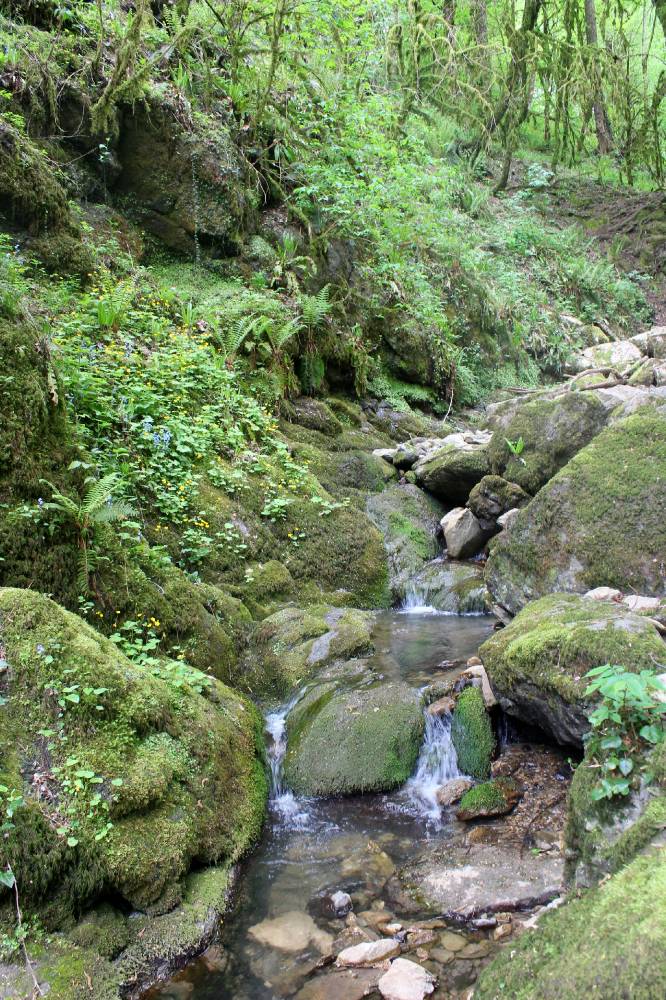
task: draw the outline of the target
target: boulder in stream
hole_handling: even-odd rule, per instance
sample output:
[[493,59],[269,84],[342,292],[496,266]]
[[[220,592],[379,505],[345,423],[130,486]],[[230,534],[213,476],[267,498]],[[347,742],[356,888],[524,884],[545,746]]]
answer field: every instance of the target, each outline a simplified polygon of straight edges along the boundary
[[475,844],[472,850],[464,846],[439,846],[428,848],[402,869],[396,879],[406,895],[455,922],[467,922],[482,914],[525,909],[542,902],[546,902],[560,894],[563,874],[563,862],[560,856],[545,854],[535,855],[508,844]]
[[459,820],[468,821],[481,818],[504,815],[512,810],[521,797],[522,792],[513,779],[500,777],[477,785],[465,792],[461,799],[456,815]]
[[469,686],[462,691],[457,700],[453,715],[451,730],[451,738],[456,751],[459,770],[465,775],[481,780],[488,778],[490,774],[490,763],[495,747],[495,741],[492,725],[486,709],[481,687]]
[[482,529],[489,532],[497,530],[498,518],[510,511],[527,505],[532,497],[520,486],[496,475],[487,475],[472,490],[469,495],[467,506],[477,518]]
[[368,517],[383,535],[388,558],[391,591],[394,598],[400,600],[405,597],[411,578],[439,553],[440,547],[435,536],[436,530],[444,509],[440,503],[412,484],[393,486],[370,497],[366,507]]
[[424,724],[422,701],[419,692],[400,681],[366,689],[338,690],[334,683],[319,685],[310,690],[290,713],[287,722],[288,747],[284,763],[285,781],[296,793],[307,795],[328,795],[383,791],[397,787],[409,777],[417,760]]
[[[591,393],[564,392],[553,398],[549,392],[510,400],[491,407],[491,425],[494,431],[488,450],[489,460],[492,472],[519,486],[533,496],[579,451],[588,444],[605,427],[608,417],[606,407]],[[519,452],[517,446],[520,441],[522,446]]]
[[413,602],[432,607],[439,611],[455,614],[474,614],[486,612],[488,604],[488,596],[484,581],[483,568],[478,562],[449,560],[445,558],[438,558],[426,564],[421,571],[411,578],[407,589],[408,595]]
[[477,443],[477,439],[464,440],[464,435],[451,435],[456,441],[444,439],[442,446],[438,451],[428,454],[413,467],[418,485],[447,504],[465,504],[470,491],[490,470],[486,441],[488,437],[478,437],[483,443]]
[[588,683],[583,677],[588,670],[604,663],[624,664],[631,670],[651,669],[665,658],[666,647],[653,623],[647,618],[631,612],[624,606],[571,594],[554,594],[527,605],[508,626],[493,634],[479,649],[495,694],[505,711],[531,725],[539,727],[558,743],[565,745],[580,745],[589,727],[588,716],[593,704],[583,695]]
[[456,507],[447,513],[441,520],[440,525],[444,535],[449,559],[464,559],[476,555],[482,547],[488,537],[489,532],[484,530],[475,515],[469,509],[462,507]]

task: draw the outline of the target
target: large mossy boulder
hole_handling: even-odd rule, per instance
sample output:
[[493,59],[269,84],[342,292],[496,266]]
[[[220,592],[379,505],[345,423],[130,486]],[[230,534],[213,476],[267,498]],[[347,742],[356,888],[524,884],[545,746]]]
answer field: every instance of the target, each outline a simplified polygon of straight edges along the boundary
[[[531,400],[511,400],[495,407],[491,420],[494,432],[488,448],[489,461],[493,473],[517,484],[533,496],[561,468],[602,430],[607,420],[607,411],[601,402],[590,393],[567,392],[553,399],[541,397]],[[522,440],[524,446],[518,455],[507,443],[515,444]]]
[[666,946],[666,854],[661,848],[638,858],[603,884],[541,918],[536,929],[527,933],[500,954],[482,973],[475,986],[474,1000],[497,1000],[504,997],[514,1000],[580,1000],[585,997],[598,997],[604,1000],[656,1000],[666,995],[666,964],[663,960]]
[[336,608],[319,605],[303,609],[292,606],[286,607],[266,618],[255,628],[236,679],[237,686],[254,693],[267,692],[283,696],[316,672],[336,660],[344,660],[371,652],[373,648],[372,631],[374,619],[370,612],[349,608]]
[[333,682],[316,686],[294,707],[287,720],[288,748],[284,765],[285,782],[297,793],[318,796],[387,791],[404,783],[413,770],[418,756],[424,725],[421,696],[419,692],[403,683],[388,683],[377,687],[353,690],[338,690]]
[[451,737],[456,752],[459,771],[465,775],[483,781],[490,776],[490,766],[495,747],[495,741],[492,724],[488,714],[481,688],[474,686],[468,686],[461,693],[456,702],[451,723]]
[[470,492],[491,470],[487,450],[484,445],[464,444],[444,444],[442,448],[419,462],[413,467],[417,484],[449,506],[465,505]]
[[493,634],[481,647],[479,651],[495,694],[505,711],[526,723],[540,728],[559,744],[580,746],[589,727],[588,716],[593,703],[583,694],[588,683],[583,677],[589,669],[606,663],[619,664],[631,670],[651,669],[665,658],[666,646],[650,619],[629,612],[624,606],[569,594],[553,594],[531,603],[521,611],[509,625]]
[[444,510],[440,503],[412,484],[393,486],[369,498],[366,507],[368,517],[382,534],[388,558],[391,591],[394,600],[402,600],[405,596],[411,578],[439,553],[439,547],[435,534]]
[[193,865],[227,865],[237,860],[258,836],[263,819],[267,786],[263,760],[260,717],[251,703],[217,681],[182,663],[155,660],[151,666],[137,666],[82,620],[35,592],[7,588],[0,590],[0,642],[3,648],[2,694],[6,702],[0,711],[0,783],[24,796],[27,806],[16,811],[15,828],[5,840],[6,855],[22,888],[23,906],[37,910],[48,925],[59,925],[101,894],[114,896],[134,908],[174,908],[180,897],[180,881]]
[[486,569],[486,584],[495,601],[513,614],[531,600],[555,591],[585,592],[600,585],[635,593],[659,597],[666,595],[666,517],[666,416],[655,410],[644,409],[604,430],[566,465],[513,520],[510,527],[493,541]]

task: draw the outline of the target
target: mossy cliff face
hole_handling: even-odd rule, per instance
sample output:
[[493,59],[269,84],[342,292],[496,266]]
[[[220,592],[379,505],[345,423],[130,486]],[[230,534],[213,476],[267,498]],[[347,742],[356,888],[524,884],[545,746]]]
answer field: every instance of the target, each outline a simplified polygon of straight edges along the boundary
[[[511,400],[494,408],[491,419],[494,432],[488,450],[490,464],[493,472],[515,483],[533,495],[602,430],[607,420],[607,411],[599,400],[590,393],[569,392],[552,399],[545,397],[532,400]],[[522,438],[524,446],[519,456],[515,455],[506,441],[517,442]]]
[[587,718],[591,703],[583,696],[587,683],[583,676],[589,669],[607,663],[623,664],[632,670],[651,669],[663,659],[666,648],[655,627],[649,620],[627,612],[623,607],[574,595],[554,594],[529,604],[507,627],[498,631],[482,645],[479,651],[496,696],[505,710],[525,722],[542,728],[552,738],[563,745],[580,745],[589,725]]
[[66,469],[76,454],[66,417],[63,394],[46,338],[41,338],[26,322],[0,320],[0,360],[5,376],[0,384],[0,406],[3,414],[0,423],[0,548],[3,558],[0,564],[0,581],[19,586],[31,586],[37,579],[45,591],[61,594],[75,588],[76,567],[75,540],[67,529],[58,529],[52,535],[35,519],[22,516],[22,504],[27,503],[36,509],[37,500],[46,490],[40,479],[47,478],[66,491],[75,488],[77,478]]
[[153,96],[149,101],[137,103],[123,115],[117,152],[122,169],[115,188],[121,193],[130,193],[137,205],[143,226],[169,247],[188,254],[193,252],[196,238],[214,255],[232,252],[239,243],[253,208],[252,191],[238,147],[231,139],[228,119],[221,111],[192,118],[189,128],[185,128],[175,98]]
[[475,1000],[577,1000],[589,996],[612,1000],[656,1000],[666,995],[666,965],[663,960],[666,943],[666,855],[663,848],[638,858],[604,884],[542,917],[536,929],[527,933],[500,954],[482,973],[475,987]]
[[[215,680],[200,695],[187,682],[178,687],[132,664],[109,642],[74,615],[34,592],[5,589],[0,591],[0,633],[7,663],[2,724],[2,782],[24,793],[28,806],[17,815],[17,835],[5,843],[27,907],[40,906],[57,925],[102,891],[118,894],[134,907],[142,909],[159,904],[171,909],[180,899],[179,882],[194,861],[203,865],[235,861],[260,834],[267,788],[262,757],[260,718],[251,704]],[[67,848],[54,828],[74,823],[78,845]],[[109,818],[114,826],[103,840],[94,836]],[[92,795],[99,792],[102,802],[91,807]],[[102,778],[88,787],[86,774]],[[84,786],[75,792],[77,770]]]
[[365,690],[336,691],[334,683],[314,687],[292,711],[287,720],[288,748],[284,768],[285,781],[298,794],[325,795],[388,791],[402,784],[409,776],[417,760],[424,725],[421,699],[418,692],[402,683],[391,683]]
[[657,596],[666,595],[666,520],[662,514],[666,506],[666,416],[652,410],[642,410],[604,430],[548,482],[530,504],[517,515],[510,527],[493,542],[486,570],[487,587],[496,602],[514,614],[529,601],[553,591],[583,592],[598,586],[611,586],[627,592]]

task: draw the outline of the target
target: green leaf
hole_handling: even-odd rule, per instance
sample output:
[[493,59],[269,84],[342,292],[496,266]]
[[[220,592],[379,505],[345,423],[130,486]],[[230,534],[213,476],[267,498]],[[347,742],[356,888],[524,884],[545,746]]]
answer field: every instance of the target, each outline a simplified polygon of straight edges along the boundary
[[79,842],[77,838],[70,835],[67,839],[67,846],[68,846],[72,848],[77,846]]
[[10,870],[6,871],[4,870],[0,870],[0,884],[10,889],[14,888],[15,882],[15,878],[13,872]]
[[632,760],[628,758],[622,758],[619,762],[619,769],[622,774],[626,776],[630,774],[633,770],[634,765]]

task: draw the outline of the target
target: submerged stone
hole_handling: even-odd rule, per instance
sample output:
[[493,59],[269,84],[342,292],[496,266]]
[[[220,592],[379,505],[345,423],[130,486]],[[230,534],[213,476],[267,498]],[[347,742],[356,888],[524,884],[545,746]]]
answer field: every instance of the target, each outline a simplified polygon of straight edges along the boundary
[[435,991],[436,977],[418,964],[408,959],[402,958],[396,958],[392,963],[390,968],[379,980],[377,986],[384,1000],[422,1000]]
[[308,914],[298,911],[289,911],[271,919],[267,919],[249,928],[248,934],[262,945],[283,951],[293,953],[303,951],[311,945],[323,954],[330,952],[333,942],[333,937],[319,928]]

